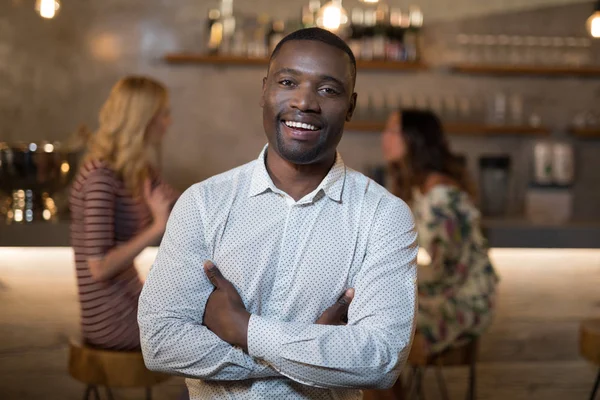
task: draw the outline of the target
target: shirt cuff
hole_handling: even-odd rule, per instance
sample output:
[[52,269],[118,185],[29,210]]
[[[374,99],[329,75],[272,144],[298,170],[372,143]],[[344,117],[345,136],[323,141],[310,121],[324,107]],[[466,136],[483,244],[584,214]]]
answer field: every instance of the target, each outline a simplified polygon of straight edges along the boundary
[[252,314],[249,321],[247,342],[248,346],[248,354],[253,357],[264,360],[276,365],[275,361],[279,358],[278,351],[281,347],[283,342],[283,334],[280,330],[278,321],[272,321],[266,318]]

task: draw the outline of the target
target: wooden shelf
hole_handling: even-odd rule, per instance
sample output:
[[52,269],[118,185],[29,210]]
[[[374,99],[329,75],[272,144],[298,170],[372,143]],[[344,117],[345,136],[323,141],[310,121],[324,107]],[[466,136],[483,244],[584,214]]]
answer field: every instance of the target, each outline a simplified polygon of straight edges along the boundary
[[600,138],[600,128],[571,128],[570,133],[574,136],[581,138]]
[[[502,135],[540,135],[544,136],[550,133],[548,129],[544,127],[516,126],[496,126],[481,124],[455,123],[447,123],[443,125],[446,133],[454,135],[477,136]],[[385,122],[373,121],[357,121],[346,124],[346,131],[364,132],[375,133],[379,133],[385,128]]]
[[585,66],[581,67],[553,66],[499,65],[459,64],[451,67],[451,70],[461,73],[469,74],[492,75],[509,75],[516,76],[520,75],[527,76],[541,76],[558,77],[563,76],[586,77],[600,77],[600,66]]
[[[199,64],[229,66],[245,66],[268,65],[268,58],[253,58],[229,55],[208,55],[196,53],[172,53],[164,56],[165,61],[171,64]],[[415,71],[428,69],[426,65],[421,63],[395,62],[374,60],[372,61],[357,60],[357,66],[359,70],[376,70],[399,71]]]

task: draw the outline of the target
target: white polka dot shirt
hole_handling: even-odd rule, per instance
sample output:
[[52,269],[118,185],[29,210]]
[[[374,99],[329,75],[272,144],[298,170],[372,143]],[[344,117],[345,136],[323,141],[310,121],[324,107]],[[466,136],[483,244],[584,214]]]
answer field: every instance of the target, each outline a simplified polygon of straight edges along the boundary
[[[155,262],[147,278],[140,298],[138,319],[144,358],[149,369],[186,376],[191,399],[361,399],[361,389],[389,387],[393,385],[408,355],[415,321],[417,236],[412,215],[406,204],[363,175],[345,166],[339,154],[332,169],[316,189],[297,202],[274,185],[264,165],[265,147],[257,160],[192,186],[181,196],[172,212]],[[248,353],[223,341],[202,324],[205,304],[213,289],[203,270],[204,260],[211,260],[237,289],[251,315],[248,330]],[[348,324],[344,326],[315,325],[315,321],[348,288],[355,288],[355,296],[348,310]]]

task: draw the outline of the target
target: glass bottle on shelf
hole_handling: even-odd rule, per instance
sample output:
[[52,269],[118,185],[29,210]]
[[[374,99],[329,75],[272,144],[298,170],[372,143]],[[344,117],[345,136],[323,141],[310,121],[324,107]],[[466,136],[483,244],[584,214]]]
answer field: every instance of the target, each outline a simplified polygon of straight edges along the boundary
[[420,60],[421,54],[421,31],[423,24],[423,15],[419,7],[415,6],[411,6],[409,9],[409,24],[408,28],[404,34],[405,58],[407,62],[416,62]]
[[373,58],[379,60],[385,59],[386,55],[386,50],[388,39],[388,24],[389,20],[388,13],[388,6],[384,4],[379,4],[375,11],[375,23],[372,41],[373,47]]
[[386,48],[386,59],[393,61],[398,61],[402,60],[403,50],[403,30],[401,26],[402,12],[398,9],[392,9],[390,11],[390,15],[387,35],[388,37]]
[[376,22],[376,10],[366,9],[364,12],[364,32],[362,36],[360,58],[364,60],[372,60],[374,57],[374,41]]
[[207,54],[217,54],[219,50],[222,41],[223,33],[223,25],[221,19],[221,15],[220,10],[216,9],[211,9],[208,11],[207,24],[207,33],[208,39],[206,43]]
[[221,0],[221,19],[223,26],[223,30],[222,41],[219,49],[219,53],[226,54],[231,54],[232,51],[233,39],[236,29],[236,20],[233,14],[233,0]]
[[316,20],[316,15],[320,9],[321,5],[319,0],[310,0],[308,4],[302,7],[301,22],[303,28],[317,27]]
[[267,57],[267,52],[268,52],[266,40],[270,22],[270,17],[266,14],[259,14],[256,19],[256,23],[253,27],[252,39],[249,41],[247,49],[247,56],[253,58],[262,58]]
[[364,32],[364,12],[362,8],[354,8],[351,12],[351,34],[348,40],[348,44],[356,58],[361,58],[361,46],[363,38]]
[[273,51],[279,42],[283,39],[285,30],[285,22],[281,20],[275,20],[271,25],[271,29],[268,31],[266,39],[269,55]]

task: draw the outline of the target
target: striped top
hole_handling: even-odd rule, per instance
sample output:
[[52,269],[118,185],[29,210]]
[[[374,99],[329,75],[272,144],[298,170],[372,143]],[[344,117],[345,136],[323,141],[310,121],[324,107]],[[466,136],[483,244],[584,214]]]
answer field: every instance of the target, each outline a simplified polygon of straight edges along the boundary
[[96,258],[102,258],[110,250],[127,242],[151,222],[151,212],[145,203],[139,198],[133,198],[129,190],[125,188],[124,182],[103,161],[90,161],[83,165],[73,183],[70,197],[71,223],[71,242],[74,250],[81,314],[82,337],[87,344],[105,349],[120,350],[132,350],[140,348],[139,330],[137,322],[138,299],[142,288],[142,282],[133,264],[118,275],[104,282],[97,281],[92,277],[86,261]]

